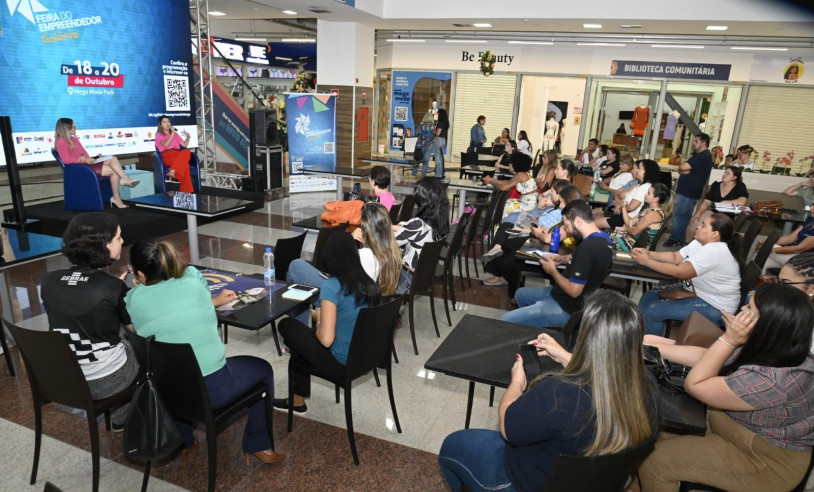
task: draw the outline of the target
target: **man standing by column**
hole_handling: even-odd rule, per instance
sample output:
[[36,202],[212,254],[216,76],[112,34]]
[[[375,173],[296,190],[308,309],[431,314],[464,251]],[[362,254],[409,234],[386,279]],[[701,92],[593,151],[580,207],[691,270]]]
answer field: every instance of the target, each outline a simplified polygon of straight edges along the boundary
[[700,133],[694,137],[692,145],[693,156],[686,162],[681,163],[678,170],[681,175],[677,181],[675,190],[676,194],[676,199],[673,211],[673,225],[670,238],[663,245],[667,247],[675,247],[683,244],[687,228],[698,200],[701,198],[704,188],[709,180],[713,163],[712,155],[709,149],[710,139],[708,134]]
[[477,123],[470,129],[470,144],[468,151],[472,153],[477,153],[477,150],[482,147],[487,140],[484,128],[486,118],[484,115],[480,115],[477,119]]

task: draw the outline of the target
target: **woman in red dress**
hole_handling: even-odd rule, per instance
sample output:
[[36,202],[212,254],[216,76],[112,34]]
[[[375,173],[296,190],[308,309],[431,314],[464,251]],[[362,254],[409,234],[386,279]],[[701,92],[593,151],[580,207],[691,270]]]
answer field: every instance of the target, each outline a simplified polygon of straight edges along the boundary
[[173,127],[168,116],[162,115],[158,120],[158,124],[155,141],[155,146],[160,153],[164,162],[170,169],[166,176],[179,182],[181,192],[194,193],[194,189],[190,177],[190,168],[189,164],[191,156],[190,151],[186,148],[189,144],[190,136],[188,132],[183,131],[184,139],[182,140],[175,127]]

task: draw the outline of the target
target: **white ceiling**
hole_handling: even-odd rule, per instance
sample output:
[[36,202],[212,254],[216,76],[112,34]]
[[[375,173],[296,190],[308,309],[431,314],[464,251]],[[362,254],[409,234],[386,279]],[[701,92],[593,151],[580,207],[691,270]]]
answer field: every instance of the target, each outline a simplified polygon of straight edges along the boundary
[[[499,9],[493,0],[356,0],[356,9],[333,0],[209,0],[209,11],[223,11],[227,16],[210,17],[211,33],[216,36],[230,38],[236,34],[258,33],[272,41],[295,35],[304,35],[309,31],[279,24],[273,21],[298,22],[314,30],[315,23],[308,20],[318,19],[336,22],[357,22],[385,31],[405,31],[402,36],[417,36],[412,32],[433,33],[439,37],[445,34],[490,37],[497,33],[531,37],[549,33],[574,36],[587,35],[616,36],[659,35],[697,37],[713,36],[720,40],[740,37],[759,38],[775,38],[778,43],[797,41],[802,46],[814,47],[814,16],[811,9],[794,8],[779,0],[625,0],[581,0],[577,2],[554,2],[538,0],[501,0]],[[453,24],[471,24],[475,22],[489,22],[493,27],[488,29],[456,28]],[[728,25],[725,32],[706,31],[706,25]],[[585,29],[583,23],[602,23],[602,29]],[[642,28],[624,29],[621,24],[641,24]],[[328,13],[312,13],[310,9],[328,9]],[[298,12],[295,16],[284,14],[286,8]]]

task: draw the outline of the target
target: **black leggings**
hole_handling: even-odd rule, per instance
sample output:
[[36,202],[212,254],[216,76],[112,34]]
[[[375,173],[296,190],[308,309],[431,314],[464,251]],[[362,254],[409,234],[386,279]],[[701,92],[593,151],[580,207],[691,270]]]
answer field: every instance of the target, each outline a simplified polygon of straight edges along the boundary
[[514,298],[517,289],[522,263],[516,260],[513,252],[509,254],[504,253],[503,255],[487,263],[484,268],[486,272],[496,276],[504,278],[508,284],[508,293],[510,298]]
[[509,237],[508,231],[514,228],[515,224],[508,222],[502,222],[495,233],[494,245],[500,244],[505,254],[516,251],[521,248],[528,238],[524,236],[520,237]]
[[[322,372],[333,374],[340,374],[344,372],[345,366],[337,361],[329,348],[323,346],[316,337],[315,331],[295,319],[286,319],[281,323],[280,330],[286,345],[290,348],[292,359],[297,362],[304,362]],[[310,375],[294,372],[292,377],[294,394],[304,397],[310,397]]]

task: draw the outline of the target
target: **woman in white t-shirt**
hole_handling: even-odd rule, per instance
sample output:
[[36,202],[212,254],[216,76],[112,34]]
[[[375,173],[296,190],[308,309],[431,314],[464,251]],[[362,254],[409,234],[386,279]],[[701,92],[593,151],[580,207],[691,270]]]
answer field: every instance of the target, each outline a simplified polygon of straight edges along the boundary
[[533,157],[533,149],[526,132],[524,130],[520,130],[517,136],[517,150],[522,153],[530,157]]
[[610,217],[606,218],[603,213],[594,215],[596,225],[602,229],[614,229],[625,225],[624,220],[621,216],[621,213],[627,213],[630,219],[636,217],[644,204],[644,199],[652,184],[659,182],[660,174],[660,170],[658,165],[654,160],[647,159],[637,161],[633,169],[632,176],[639,181],[640,184],[627,192],[621,193],[618,196],[624,201],[616,204],[616,213]]
[[661,299],[658,291],[646,292],[638,303],[644,315],[646,334],[663,335],[663,322],[667,320],[683,320],[693,312],[697,311],[712,322],[721,324],[723,310],[733,315],[737,311],[741,296],[741,281],[740,236],[734,232],[734,224],[728,216],[714,212],[703,220],[696,231],[695,240],[680,250],[672,252],[655,252],[637,248],[632,251],[631,256],[640,265],[684,281],[691,281],[697,297],[679,300]]

